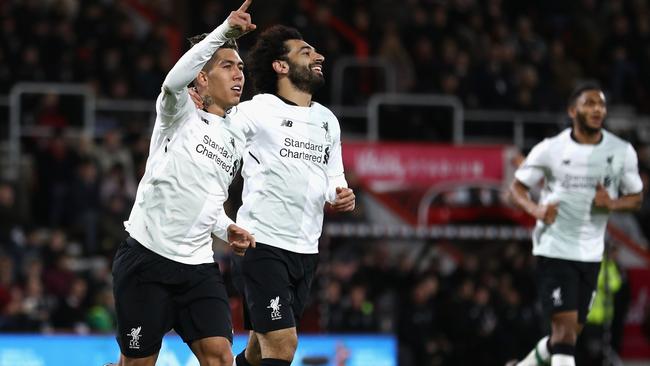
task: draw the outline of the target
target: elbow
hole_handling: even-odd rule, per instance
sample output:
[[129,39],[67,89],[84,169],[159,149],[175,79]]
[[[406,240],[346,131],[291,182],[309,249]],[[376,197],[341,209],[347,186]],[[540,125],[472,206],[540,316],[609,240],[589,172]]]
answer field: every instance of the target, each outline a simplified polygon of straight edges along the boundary
[[518,192],[517,185],[518,183],[515,179],[509,187],[506,193],[506,197],[507,201],[511,204],[517,205],[518,207],[518,202],[517,198]]

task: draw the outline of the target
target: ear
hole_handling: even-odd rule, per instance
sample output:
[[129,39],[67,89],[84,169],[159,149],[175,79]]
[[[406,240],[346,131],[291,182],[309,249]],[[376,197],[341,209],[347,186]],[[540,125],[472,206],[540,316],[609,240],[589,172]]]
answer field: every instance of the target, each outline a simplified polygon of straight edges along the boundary
[[287,74],[289,69],[289,66],[287,62],[282,60],[277,60],[273,61],[272,66],[275,72],[279,74]]
[[202,70],[201,70],[197,76],[196,80],[195,80],[197,88],[199,88],[206,87],[208,84],[208,76],[206,72]]
[[576,118],[577,110],[575,104],[574,104],[570,106],[569,106],[567,110],[567,111],[569,115],[572,120]]

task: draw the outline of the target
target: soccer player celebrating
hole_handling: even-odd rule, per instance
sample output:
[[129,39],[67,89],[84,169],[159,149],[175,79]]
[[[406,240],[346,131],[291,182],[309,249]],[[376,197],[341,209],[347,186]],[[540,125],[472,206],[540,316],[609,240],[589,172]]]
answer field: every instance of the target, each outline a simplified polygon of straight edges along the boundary
[[[537,257],[538,292],[545,314],[550,316],[551,334],[539,341],[534,349],[517,366],[548,365],[556,366],[575,365],[574,351],[577,338],[582,329],[596,289],[597,279],[604,248],[604,238],[609,212],[639,209],[642,199],[642,182],[638,172],[637,157],[632,145],[602,128],[607,111],[605,96],[597,84],[584,84],[576,88],[569,100],[568,113],[572,121],[572,127],[551,138],[546,139],[535,146],[517,171],[510,190],[516,204],[538,220],[533,233],[533,254]],[[542,180],[544,184],[539,202],[535,203],[529,198],[528,191]]]
[[[231,13],[225,22],[192,47],[177,63],[167,75],[156,103],[157,114],[145,173],[139,185],[135,202],[125,227],[130,236],[118,247],[113,266],[114,290],[117,314],[117,341],[121,350],[120,365],[154,365],[165,333],[173,328],[189,346],[201,364],[231,366],[233,361],[231,349],[232,331],[229,303],[220,271],[213,259],[212,234],[229,241],[235,252],[242,255],[248,246],[255,246],[254,238],[245,230],[234,224],[223,212],[223,203],[226,199],[228,188],[238,168],[245,137],[226,113],[239,102],[244,82],[243,63],[237,52],[235,38],[256,28],[246,10],[252,0],[246,0],[238,10]],[[193,82],[205,103],[204,111],[195,109],[187,90],[187,85]]]
[[236,365],[284,366],[291,364],[297,345],[296,326],[305,306],[318,261],[318,241],[322,231],[323,211],[326,201],[335,211],[352,211],[355,206],[355,196],[345,180],[341,154],[340,127],[337,119],[330,110],[312,100],[313,93],[325,83],[322,68],[324,57],[305,41],[297,30],[282,26],[273,26],[262,33],[248,55],[247,62],[257,95],[237,107],[232,120],[245,130],[246,144],[242,173],[244,184],[241,207],[238,212],[237,223],[255,232],[257,247],[248,251],[235,268],[241,271],[245,326],[251,330],[247,347],[236,359]]

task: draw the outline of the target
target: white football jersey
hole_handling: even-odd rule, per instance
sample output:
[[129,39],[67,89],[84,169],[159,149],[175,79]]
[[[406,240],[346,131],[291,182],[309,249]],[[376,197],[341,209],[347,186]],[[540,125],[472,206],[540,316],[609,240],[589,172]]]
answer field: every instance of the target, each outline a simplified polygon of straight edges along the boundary
[[553,137],[544,140],[533,148],[522,165],[515,173],[515,178],[530,188],[544,179],[544,185],[541,193],[540,204],[559,202],[558,216],[553,224],[547,226],[539,219],[533,233],[533,254],[555,258],[587,262],[601,262],[604,248],[604,238],[609,212],[592,207],[598,182],[602,184],[612,198],[618,198],[619,192],[625,195],[642,192],[642,182],[638,172],[637,157],[632,145],[603,129],[603,138],[598,144],[581,144],[575,141],[570,128]]
[[194,79],[203,66],[226,40],[224,35],[228,28],[225,23],[185,54],[168,74],[156,103],[157,115],[152,135],[145,173],[138,187],[135,203],[125,227],[127,232],[145,247],[169,259],[186,264],[197,264],[214,262],[213,257],[211,232],[225,240],[227,227],[232,221],[224,213],[223,204],[227,197],[228,188],[238,169],[245,141],[240,128],[235,128],[228,115],[224,118],[195,108],[185,87]]
[[336,187],[348,187],[345,179],[341,154],[340,127],[337,119],[328,108],[314,102],[309,108],[289,104],[273,94],[260,94],[236,107],[232,117],[235,124],[243,128],[246,140],[242,173],[244,180],[242,199],[243,203],[237,214],[237,224],[249,229],[255,236],[258,242],[299,253],[318,253],[318,240],[322,230],[324,205],[326,201],[334,202],[336,195]]

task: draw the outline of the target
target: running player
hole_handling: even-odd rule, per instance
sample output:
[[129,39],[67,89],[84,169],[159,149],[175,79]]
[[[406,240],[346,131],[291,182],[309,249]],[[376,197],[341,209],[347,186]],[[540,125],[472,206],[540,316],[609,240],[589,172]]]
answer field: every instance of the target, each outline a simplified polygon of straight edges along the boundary
[[[114,292],[117,316],[117,341],[121,350],[120,365],[154,365],[165,333],[173,328],[189,346],[202,365],[231,366],[233,361],[231,350],[232,332],[229,303],[218,265],[213,261],[212,234],[229,241],[235,252],[242,255],[249,245],[254,246],[254,238],[245,230],[234,224],[223,212],[223,203],[226,199],[229,186],[238,167],[245,140],[240,129],[234,126],[226,111],[238,104],[244,84],[243,63],[238,54],[234,39],[256,28],[246,10],[252,1],[246,0],[238,10],[231,13],[227,20],[190,49],[176,64],[166,77],[156,104],[157,115],[145,172],[138,189],[135,203],[125,227],[130,236],[118,247],[113,266]],[[193,82],[205,104],[204,110],[195,110],[186,87]]]
[[282,26],[273,26],[262,33],[247,57],[247,62],[257,95],[237,107],[233,120],[243,128],[247,140],[242,173],[244,180],[242,204],[237,216],[237,223],[256,232],[257,247],[248,251],[235,268],[241,271],[245,326],[251,330],[247,347],[236,359],[236,365],[287,366],[293,359],[297,345],[297,323],[306,305],[318,262],[318,241],[322,232],[323,210],[327,201],[335,211],[352,211],[355,206],[355,196],[345,180],[341,154],[340,129],[339,122],[330,110],[313,100],[313,94],[324,84],[323,67],[324,57],[305,41],[296,29]]
[[[575,365],[574,352],[577,338],[581,331],[594,296],[604,248],[604,237],[609,213],[613,211],[637,210],[642,202],[642,182],[638,172],[637,157],[632,145],[602,128],[607,112],[605,95],[597,84],[586,84],[577,87],[570,97],[568,113],[572,121],[572,127],[551,138],[546,139],[535,146],[517,171],[510,190],[516,204],[538,220],[533,233],[533,254],[537,257],[538,292],[545,314],[550,316],[551,335],[541,339],[527,357],[516,365],[522,366],[543,365],[562,366]],[[529,198],[528,191],[543,180],[544,184],[540,200],[537,204]]]

